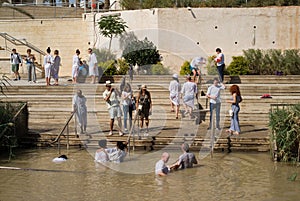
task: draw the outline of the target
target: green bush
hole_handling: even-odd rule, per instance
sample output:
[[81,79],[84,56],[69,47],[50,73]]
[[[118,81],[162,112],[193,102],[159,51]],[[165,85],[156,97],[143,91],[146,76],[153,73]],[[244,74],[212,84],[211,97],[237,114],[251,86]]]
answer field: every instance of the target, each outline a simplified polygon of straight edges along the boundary
[[101,49],[93,49],[93,51],[96,55],[98,63],[103,62],[109,61],[110,60],[114,60],[116,59],[116,55],[112,53],[112,52],[105,48]]
[[296,104],[298,105],[291,106],[284,108],[276,108],[275,110],[270,112],[270,117],[269,126],[271,130],[271,137],[272,141],[276,143],[278,159],[283,161],[298,160],[299,162],[299,155],[298,151],[300,139],[300,104]]
[[118,67],[117,72],[118,75],[126,75],[127,73],[129,68],[129,64],[123,59],[118,59],[117,62]]
[[191,73],[190,66],[190,62],[189,61],[185,61],[181,67],[180,70],[180,75],[190,75]]
[[218,73],[216,65],[214,61],[215,57],[216,56],[209,56],[207,61],[207,65],[206,66],[208,75],[218,75]]
[[229,75],[245,75],[249,73],[248,63],[246,59],[242,56],[234,56],[231,58],[233,58],[232,62],[230,64],[226,69]]
[[282,72],[285,74],[300,75],[300,50],[298,49],[285,50],[283,51],[276,49],[263,50],[257,49],[249,49],[243,51],[245,59],[247,60],[249,69],[249,74],[262,75],[273,75],[277,72]]
[[165,75],[170,74],[169,69],[169,68],[163,66],[163,64],[161,64],[160,62],[151,66],[151,74],[156,75]]
[[159,52],[154,44],[146,38],[143,40],[135,40],[131,42],[127,45],[123,51],[122,56],[123,57],[125,58],[126,62],[135,65],[137,64],[140,68],[141,73],[142,72],[146,72],[146,74],[149,74],[151,69],[151,65],[156,64],[160,61],[160,56]]
[[116,66],[116,61],[114,60],[110,60],[105,62],[101,62],[97,65],[99,65],[99,67],[101,67],[103,71],[103,75],[106,76],[110,76],[117,75],[117,71],[118,73]]

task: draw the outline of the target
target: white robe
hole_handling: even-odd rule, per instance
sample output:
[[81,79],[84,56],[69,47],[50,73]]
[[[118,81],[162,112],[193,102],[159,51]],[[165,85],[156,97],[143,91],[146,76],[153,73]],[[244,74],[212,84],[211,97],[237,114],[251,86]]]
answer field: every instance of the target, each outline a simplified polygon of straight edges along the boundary
[[[97,76],[99,75],[97,66],[97,62],[98,64],[97,59],[95,53],[92,53],[90,56],[88,61],[89,65],[89,76]],[[96,68],[94,68],[95,66],[96,64]]]
[[190,107],[194,108],[194,96],[196,92],[197,94],[198,88],[197,90],[197,85],[193,82],[185,82],[183,85],[181,93],[184,94],[183,100],[184,104],[185,104]]
[[180,83],[175,80],[172,80],[170,83],[169,87],[170,95],[170,99],[173,104],[177,106],[180,104],[180,100],[179,95],[181,90],[181,86]]

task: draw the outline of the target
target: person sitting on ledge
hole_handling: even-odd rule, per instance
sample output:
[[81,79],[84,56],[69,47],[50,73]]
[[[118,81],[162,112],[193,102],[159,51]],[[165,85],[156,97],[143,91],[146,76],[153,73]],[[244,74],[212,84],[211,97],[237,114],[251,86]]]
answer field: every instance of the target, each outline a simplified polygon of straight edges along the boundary
[[193,164],[197,164],[198,163],[194,154],[189,152],[189,145],[187,143],[183,143],[181,146],[181,150],[183,151],[183,154],[179,156],[179,158],[177,162],[170,166],[171,171],[172,170],[175,170],[181,168],[179,169],[192,168],[193,166]]

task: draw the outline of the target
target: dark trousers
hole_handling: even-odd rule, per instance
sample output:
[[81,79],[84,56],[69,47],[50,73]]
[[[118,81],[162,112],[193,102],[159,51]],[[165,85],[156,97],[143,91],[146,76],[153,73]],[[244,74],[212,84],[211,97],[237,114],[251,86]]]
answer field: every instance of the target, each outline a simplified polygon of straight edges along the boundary
[[223,82],[224,78],[224,74],[225,64],[221,64],[223,65],[217,66],[217,68],[219,76],[220,83],[221,82]]
[[212,124],[213,118],[212,120],[213,114],[212,115],[214,109],[215,111],[216,109],[216,115],[215,113],[216,119],[216,128],[220,128],[220,115],[221,103],[215,103],[217,104],[210,103],[210,123],[209,128],[213,127],[212,126]]

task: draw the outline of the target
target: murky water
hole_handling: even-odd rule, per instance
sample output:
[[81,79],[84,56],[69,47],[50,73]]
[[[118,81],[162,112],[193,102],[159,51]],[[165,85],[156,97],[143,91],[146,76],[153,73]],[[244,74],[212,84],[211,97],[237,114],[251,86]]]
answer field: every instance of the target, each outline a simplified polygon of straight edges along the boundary
[[[21,153],[17,153],[17,157],[8,164],[4,159],[0,161],[0,166],[5,166],[25,168],[21,170],[0,169],[0,201],[29,200],[33,201],[38,200],[48,201],[57,200],[99,200],[103,201],[126,200],[201,200],[209,201],[222,200],[276,200],[300,200],[300,177],[293,182],[287,179],[294,173],[300,174],[299,168],[292,165],[272,162],[267,153],[256,154],[252,153],[215,153],[213,158],[207,157],[199,162],[201,164],[192,169],[174,172],[163,178],[158,178],[151,172],[140,174],[130,174],[122,172],[122,167],[134,169],[130,164],[138,165],[139,157],[128,158],[123,164],[113,166],[117,171],[94,163],[92,155],[84,150],[71,150],[68,154],[70,159],[66,162],[59,164],[52,163],[52,159],[58,155],[56,149],[36,149],[32,150],[26,150]],[[155,160],[148,163],[139,164],[154,170]],[[179,153],[171,153],[171,161],[175,161]]]

